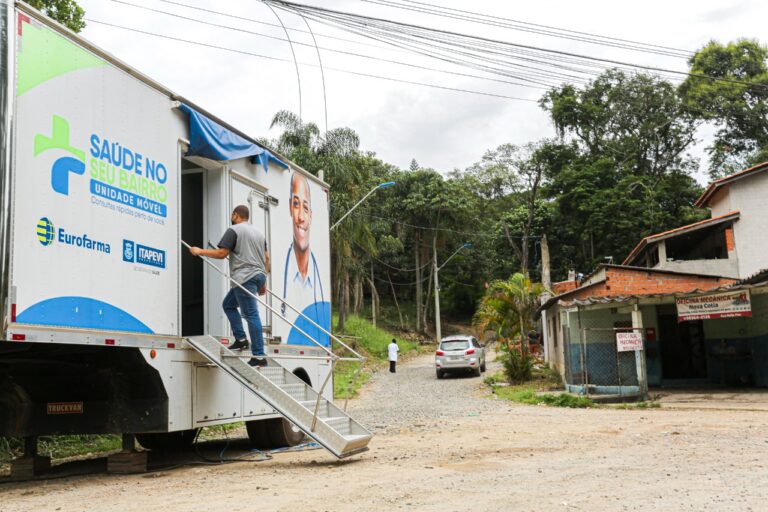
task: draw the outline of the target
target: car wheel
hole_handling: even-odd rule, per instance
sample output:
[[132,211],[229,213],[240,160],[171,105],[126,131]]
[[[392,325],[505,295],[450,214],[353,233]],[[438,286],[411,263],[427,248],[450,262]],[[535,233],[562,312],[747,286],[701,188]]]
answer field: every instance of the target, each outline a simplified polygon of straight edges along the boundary
[[436,378],[438,379],[442,379],[443,377],[443,372],[440,370],[436,370]]
[[476,377],[480,377],[481,375],[481,369],[482,368],[478,367],[474,370],[473,375]]
[[484,360],[481,366],[480,365],[481,372],[486,372],[487,368],[486,366],[486,362]]

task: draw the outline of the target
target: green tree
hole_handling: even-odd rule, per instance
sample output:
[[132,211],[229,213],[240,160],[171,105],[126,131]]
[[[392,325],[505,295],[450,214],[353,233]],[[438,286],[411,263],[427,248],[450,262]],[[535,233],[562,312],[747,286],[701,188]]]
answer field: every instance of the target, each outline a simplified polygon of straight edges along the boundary
[[83,19],[85,12],[78,4],[75,0],[28,0],[28,3],[33,7],[41,11],[48,16],[64,25],[74,32],[78,33],[84,29],[86,25]]
[[549,91],[541,101],[542,108],[548,111],[564,142],[574,144],[569,152],[561,151],[559,157],[548,164],[545,194],[556,206],[550,229],[550,245],[553,249],[553,274],[563,278],[569,267],[587,271],[606,261],[620,262],[643,235],[678,226],[703,214],[690,206],[701,190],[690,175],[697,162],[687,153],[695,139],[695,131],[701,122],[688,109],[672,84],[657,77],[640,74],[630,76],[612,69],[581,89],[568,85]]
[[717,128],[714,142],[708,149],[711,158],[710,174],[713,179],[737,171],[747,165],[768,159],[768,49],[754,40],[743,39],[726,44],[711,41],[694,55],[689,61],[691,75],[681,84],[679,89],[687,107],[693,115],[702,120],[714,123]]
[[499,337],[508,338],[520,335],[523,346],[527,346],[527,339],[525,335],[534,325],[534,316],[538,303],[538,298],[544,291],[543,285],[532,282],[530,278],[521,273],[517,273],[505,280],[496,280],[490,283],[473,318],[474,325],[479,333],[490,329],[494,330]]
[[619,70],[608,70],[581,90],[569,85],[548,91],[539,103],[550,115],[560,135],[571,137],[593,158],[612,157],[618,170],[653,179],[663,178],[670,171],[683,168],[691,171],[695,162],[685,153],[695,141],[695,132],[700,123],[690,112],[671,83],[654,76],[643,74],[628,75]]
[[492,282],[481,300],[473,321],[476,330],[481,333],[492,328],[499,337],[509,339],[518,336],[520,341],[519,350],[512,344],[507,344],[502,353],[502,360],[508,379],[514,383],[524,382],[530,379],[532,370],[532,360],[526,334],[534,326],[534,316],[538,303],[538,298],[544,290],[540,283],[534,283],[524,274],[518,273],[505,280],[497,280]]

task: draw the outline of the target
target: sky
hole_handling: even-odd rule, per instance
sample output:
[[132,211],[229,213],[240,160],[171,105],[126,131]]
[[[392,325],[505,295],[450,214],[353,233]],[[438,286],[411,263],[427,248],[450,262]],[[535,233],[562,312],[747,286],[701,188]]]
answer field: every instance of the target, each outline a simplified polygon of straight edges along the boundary
[[[121,60],[251,136],[274,138],[279,132],[269,126],[275,111],[291,110],[324,130],[326,113],[329,128],[350,127],[360,135],[362,150],[375,152],[382,160],[406,169],[414,157],[420,165],[445,173],[477,163],[486,151],[505,143],[523,144],[555,135],[553,126],[536,102],[545,90],[408,67],[397,63],[425,66],[446,71],[482,75],[482,73],[404,51],[311,21],[325,70],[325,102],[317,52],[308,33],[291,31],[301,80],[301,100],[290,47],[274,13],[258,0],[77,0],[86,11],[87,26],[80,35]],[[694,51],[713,39],[725,43],[742,37],[761,39],[768,16],[768,2],[756,0],[678,2],[653,0],[643,2],[538,0],[534,2],[486,0],[434,0],[438,5],[546,25]],[[308,4],[523,44],[682,71],[687,70],[686,60],[574,41],[401,10],[361,0],[300,0]],[[697,179],[705,182],[705,149],[713,130],[705,126],[692,153],[702,159]],[[287,28],[306,31],[305,22],[298,16],[277,11]],[[393,80],[426,83],[445,88],[462,89],[517,98],[509,99],[398,82]],[[179,4],[223,11],[255,22],[194,10]],[[223,26],[216,27],[136,7],[143,6]],[[339,69],[389,78],[378,79],[346,73]],[[328,51],[332,49],[375,57],[365,58]],[[202,43],[196,44],[154,36],[149,33]],[[203,46],[220,46],[248,53],[244,54]],[[130,31],[103,23],[135,29]]]

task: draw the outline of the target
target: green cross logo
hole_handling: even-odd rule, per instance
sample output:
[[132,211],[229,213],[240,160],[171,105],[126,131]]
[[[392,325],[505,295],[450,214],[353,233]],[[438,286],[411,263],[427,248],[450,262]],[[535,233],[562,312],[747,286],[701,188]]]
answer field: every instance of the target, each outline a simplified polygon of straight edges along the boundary
[[61,157],[54,162],[51,173],[51,185],[54,191],[64,195],[69,195],[69,173],[81,175],[85,174],[85,152],[70,145],[70,130],[68,120],[54,114],[52,124],[52,133],[51,137],[41,134],[37,134],[34,139],[34,157],[49,150],[60,149],[65,151],[74,156]]

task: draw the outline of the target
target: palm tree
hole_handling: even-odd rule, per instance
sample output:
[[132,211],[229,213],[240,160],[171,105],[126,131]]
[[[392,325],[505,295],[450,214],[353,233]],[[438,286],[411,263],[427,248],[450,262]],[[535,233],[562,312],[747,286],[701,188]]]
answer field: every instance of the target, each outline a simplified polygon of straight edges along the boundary
[[544,291],[543,284],[531,282],[530,278],[520,273],[516,273],[506,280],[496,280],[491,283],[482,299],[473,319],[476,329],[481,332],[492,328],[501,337],[512,337],[519,334],[521,339],[521,346],[524,352],[528,352],[526,333],[533,325],[535,312],[538,305],[537,299]]
[[[295,162],[311,172],[317,173],[321,168],[324,172],[324,179],[330,184],[331,198],[331,225],[365,194],[373,185],[370,166],[366,162],[366,157],[359,152],[360,137],[350,128],[335,128],[322,134],[315,123],[302,121],[295,113],[282,109],[273,116],[270,128],[278,127],[283,130],[276,142],[277,148]],[[376,245],[368,223],[364,218],[350,216],[331,233],[331,248],[333,263],[334,284],[333,289],[339,313],[339,329],[343,331],[345,318],[349,312],[349,292],[350,274],[362,267],[358,263],[361,256],[358,249],[376,255]]]

